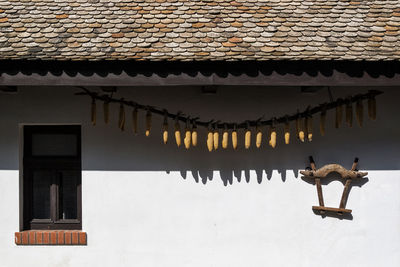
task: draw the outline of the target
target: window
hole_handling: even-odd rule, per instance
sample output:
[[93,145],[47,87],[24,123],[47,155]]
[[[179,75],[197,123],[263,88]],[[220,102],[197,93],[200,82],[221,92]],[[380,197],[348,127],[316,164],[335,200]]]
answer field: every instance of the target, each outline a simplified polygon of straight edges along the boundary
[[75,229],[79,230],[82,228],[81,215],[81,127],[76,125],[63,126],[59,125],[55,126],[47,126],[24,126],[23,187],[23,216],[24,230],[63,229]]

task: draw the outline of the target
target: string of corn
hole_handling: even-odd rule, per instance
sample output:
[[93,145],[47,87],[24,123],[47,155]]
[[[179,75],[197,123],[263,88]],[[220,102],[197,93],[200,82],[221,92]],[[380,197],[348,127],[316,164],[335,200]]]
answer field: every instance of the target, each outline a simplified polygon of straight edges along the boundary
[[210,153],[213,149],[213,133],[210,128],[207,135],[207,141],[206,141],[208,150]]
[[234,150],[236,150],[238,145],[238,141],[236,128],[234,129],[233,129],[231,134],[232,142],[232,146]]
[[270,128],[270,136],[269,145],[273,148],[277,147],[276,146],[276,139],[277,137],[276,128],[272,126]]
[[258,126],[256,129],[256,147],[259,148],[261,147],[262,141],[262,132],[260,128]]
[[307,136],[308,141],[312,142],[313,132],[313,120],[312,116],[307,116],[306,119]]
[[217,129],[215,129],[213,135],[213,144],[214,150],[217,150],[219,146],[219,133]]

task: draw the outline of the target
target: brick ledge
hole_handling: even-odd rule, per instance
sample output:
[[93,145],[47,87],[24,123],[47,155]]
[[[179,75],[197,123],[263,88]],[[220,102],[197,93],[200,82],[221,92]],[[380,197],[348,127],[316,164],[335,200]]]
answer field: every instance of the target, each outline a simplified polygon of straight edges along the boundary
[[27,231],[15,232],[15,244],[18,245],[87,245],[87,236],[86,232],[75,230],[31,230]]

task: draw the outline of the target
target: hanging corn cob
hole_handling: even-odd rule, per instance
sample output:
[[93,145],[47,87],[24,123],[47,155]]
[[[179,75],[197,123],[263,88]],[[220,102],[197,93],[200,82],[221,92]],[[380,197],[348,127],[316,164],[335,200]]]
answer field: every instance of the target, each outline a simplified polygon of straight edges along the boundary
[[284,126],[284,134],[285,144],[289,144],[290,142],[290,126],[289,122],[288,115],[286,115],[286,120]]
[[306,115],[305,122],[305,126],[307,134],[307,138],[310,142],[312,141],[313,131],[313,121],[312,121],[313,119],[309,112],[307,112],[308,114]]
[[262,141],[262,130],[258,122],[258,125],[256,127],[256,147],[259,148],[261,147]]
[[361,99],[359,99],[358,101],[357,99],[356,106],[356,118],[359,126],[362,127],[363,125],[363,104]]
[[150,109],[151,108],[147,107],[146,118],[146,129],[145,134],[147,138],[150,134],[151,127],[152,123],[152,112],[151,114]]
[[305,137],[304,124],[302,122],[302,117],[301,119],[300,115],[299,113],[296,120],[296,124],[297,134],[300,141],[303,142],[305,141]]
[[180,147],[181,143],[181,136],[179,120],[178,119],[180,114],[178,113],[176,117],[174,126],[175,140],[178,147]]
[[190,148],[191,140],[190,122],[189,124],[190,119],[189,116],[186,121],[185,133],[184,142],[185,148],[188,149]]
[[208,150],[210,153],[213,149],[213,132],[211,128],[211,124],[210,122],[208,128],[207,141],[206,141]]
[[248,149],[250,148],[251,142],[251,132],[249,128],[249,123],[248,121],[246,125],[245,136],[245,148]]
[[136,135],[138,131],[138,109],[139,108],[135,107],[132,112],[132,123],[133,133]]
[[343,111],[343,103],[342,99],[339,98],[337,101],[337,105],[335,111],[335,128],[339,128],[340,127],[342,123]]
[[197,127],[196,122],[197,121],[193,120],[192,129],[192,146],[195,146],[193,147],[197,146],[198,137],[197,134]]
[[237,142],[238,138],[237,140],[237,135],[236,124],[234,124],[234,127],[231,134],[232,140],[232,146],[235,151],[237,148],[238,143]]
[[91,107],[91,122],[94,127],[96,124],[96,102],[94,97],[92,98]]
[[326,117],[326,104],[323,104],[321,110],[322,108],[320,116],[320,121],[319,125],[320,131],[321,136],[324,136],[325,134]]
[[376,120],[376,100],[374,96],[370,96],[368,99],[368,117],[372,120]]
[[123,103],[121,101],[119,112],[119,116],[118,125],[122,132],[123,130],[124,132],[125,126],[125,112]]
[[352,127],[353,114],[353,110],[351,101],[349,99],[346,104],[346,125],[347,123],[348,127]]
[[213,140],[213,144],[214,150],[217,150],[219,146],[219,133],[218,129],[216,125],[214,125]]
[[272,125],[270,127],[269,131],[270,135],[269,140],[269,145],[273,148],[277,147],[276,146],[276,140],[277,136],[275,124],[275,119],[272,120]]
[[228,147],[228,142],[229,136],[227,128],[227,126],[225,123],[224,128],[224,129],[222,137],[222,148],[225,149]]
[[103,102],[103,109],[104,123],[107,124],[109,123],[109,101],[107,100]]
[[167,113],[168,112],[164,111],[164,115],[163,130],[163,143],[166,144],[167,144],[168,140],[168,120]]

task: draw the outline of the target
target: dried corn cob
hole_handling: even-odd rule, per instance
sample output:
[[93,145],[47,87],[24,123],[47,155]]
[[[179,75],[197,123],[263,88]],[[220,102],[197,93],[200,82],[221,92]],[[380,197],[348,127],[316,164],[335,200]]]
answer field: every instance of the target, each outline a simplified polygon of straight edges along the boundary
[[226,128],[223,133],[222,140],[222,148],[225,149],[228,147],[228,142],[229,136],[228,131]]
[[150,134],[151,127],[152,121],[152,114],[148,108],[146,115],[146,128],[145,135],[148,137]]
[[197,146],[198,137],[197,134],[197,127],[195,123],[194,122],[192,129],[192,146],[195,146],[193,147]]
[[181,138],[180,125],[178,120],[177,118],[174,126],[175,136],[176,143],[179,148],[181,144]]
[[184,140],[185,148],[188,149],[190,148],[191,140],[191,132],[189,128],[186,128],[185,131],[185,136]]
[[304,124],[302,123],[302,119],[299,115],[296,121],[296,125],[298,130],[298,137],[302,143],[303,142],[305,141],[305,135]]
[[109,101],[104,101],[103,105],[103,109],[104,123],[107,124],[109,123]]
[[359,99],[358,101],[357,99],[356,106],[356,115],[357,121],[359,126],[362,127],[363,125],[363,104],[361,99]]
[[371,120],[376,120],[376,100],[374,96],[372,96],[368,98],[368,115]]
[[132,123],[133,133],[136,134],[137,134],[138,130],[138,111],[137,107],[135,107],[132,112]]
[[213,149],[213,132],[209,129],[207,136],[207,147],[209,152],[211,152]]
[[219,133],[217,129],[215,129],[213,135],[213,144],[214,150],[217,150],[219,146]]
[[96,124],[96,102],[94,97],[92,98],[91,107],[91,122],[94,127]]
[[118,125],[122,132],[123,130],[124,132],[125,126],[125,113],[124,106],[121,102],[119,112],[119,116]]
[[163,143],[166,144],[167,144],[168,140],[168,120],[166,115],[164,116],[163,129]]
[[260,128],[261,127],[257,127],[256,132],[256,147],[259,148],[261,147],[262,141],[262,132]]
[[307,116],[305,120],[305,126],[307,130],[307,137],[308,141],[312,141],[313,131],[312,116],[310,115],[311,116]]
[[286,117],[286,121],[284,127],[284,134],[285,144],[289,144],[290,142],[290,126],[289,122],[288,117]]
[[232,146],[235,151],[237,148],[238,143],[237,142],[238,138],[237,140],[237,135],[236,126],[234,126],[234,130],[233,128],[231,135],[232,141]]
[[347,127],[352,127],[353,113],[352,103],[349,100],[346,104],[346,124],[349,126]]
[[337,102],[337,104],[335,112],[335,128],[339,128],[340,127],[342,123],[343,111],[342,99],[338,99]]
[[276,128],[273,126],[271,126],[270,131],[270,136],[269,145],[273,148],[277,147],[276,146],[276,139],[277,135],[276,132]]

